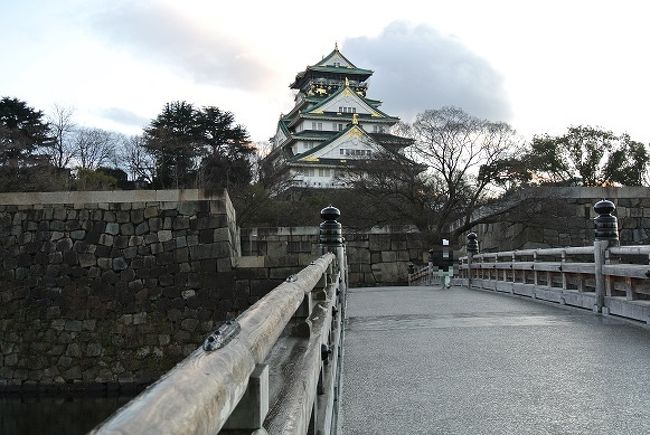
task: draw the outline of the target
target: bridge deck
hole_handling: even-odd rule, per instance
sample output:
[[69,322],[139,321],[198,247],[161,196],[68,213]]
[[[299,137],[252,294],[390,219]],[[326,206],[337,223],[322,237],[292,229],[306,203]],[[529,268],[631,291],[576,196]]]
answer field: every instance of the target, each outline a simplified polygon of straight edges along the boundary
[[387,287],[350,290],[344,357],[341,417],[341,432],[346,435],[375,434],[475,434],[574,433],[578,434],[650,433],[650,331],[613,319],[506,296],[454,287],[448,290],[432,287]]

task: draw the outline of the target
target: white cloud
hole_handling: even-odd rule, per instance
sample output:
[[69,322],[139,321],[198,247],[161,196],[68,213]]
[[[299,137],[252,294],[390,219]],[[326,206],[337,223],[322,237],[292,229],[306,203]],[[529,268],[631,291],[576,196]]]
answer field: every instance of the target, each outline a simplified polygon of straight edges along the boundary
[[250,49],[238,43],[237,39],[220,33],[218,29],[201,26],[196,20],[183,16],[181,12],[161,3],[157,4],[131,3],[118,5],[111,9],[100,12],[95,16],[92,25],[99,34],[108,38],[109,43],[127,48],[139,57],[161,63],[167,68],[180,72],[198,83],[220,86],[234,86],[242,89],[259,90],[267,86],[273,74],[266,64],[258,60]]
[[384,100],[386,112],[395,111],[407,120],[424,110],[449,105],[457,106],[476,116],[497,120],[508,121],[511,115],[511,110],[503,85],[503,79],[488,62],[464,46],[459,40],[444,36],[435,29],[426,25],[414,26],[404,22],[392,22],[376,37],[361,37],[344,40],[343,53],[358,66],[373,69],[375,73],[370,82],[369,96]]

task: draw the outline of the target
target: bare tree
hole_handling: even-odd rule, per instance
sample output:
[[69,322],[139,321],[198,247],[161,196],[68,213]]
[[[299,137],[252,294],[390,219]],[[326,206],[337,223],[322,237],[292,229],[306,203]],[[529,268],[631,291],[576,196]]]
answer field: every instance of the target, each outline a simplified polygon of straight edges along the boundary
[[132,181],[143,181],[151,185],[155,176],[156,163],[155,158],[144,145],[144,140],[142,136],[136,135],[137,136],[124,137],[117,158],[117,162],[125,168],[126,168]]
[[494,181],[502,170],[501,162],[511,157],[518,149],[518,139],[515,132],[508,124],[501,122],[494,122],[472,116],[455,107],[444,107],[438,110],[428,110],[418,115],[413,127],[413,132],[416,139],[414,147],[422,162],[430,168],[431,176],[440,179],[446,199],[440,210],[440,217],[438,227],[439,232],[452,219],[461,215],[469,216],[481,198],[487,186]]
[[72,119],[74,111],[74,108],[61,106],[55,104],[51,113],[47,117],[51,132],[55,140],[49,146],[49,153],[51,164],[57,168],[66,168],[77,153],[74,145],[74,135],[76,126]]
[[116,134],[99,128],[84,128],[77,129],[75,137],[74,144],[78,166],[82,169],[88,169],[93,170],[107,163],[111,162],[115,155],[117,145]]

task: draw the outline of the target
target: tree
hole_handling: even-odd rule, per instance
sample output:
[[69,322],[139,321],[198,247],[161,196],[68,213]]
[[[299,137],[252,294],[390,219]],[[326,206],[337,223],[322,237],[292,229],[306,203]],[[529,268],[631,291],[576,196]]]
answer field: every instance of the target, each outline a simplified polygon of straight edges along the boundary
[[528,167],[537,183],[550,183],[587,186],[602,186],[615,184],[630,185],[642,185],[650,158],[644,145],[631,139],[627,133],[619,136],[608,130],[587,126],[571,126],[563,136],[552,136],[546,135],[533,137],[529,152],[520,160]]
[[39,147],[48,146],[52,141],[47,122],[44,121],[42,112],[29,107],[26,103],[15,98],[3,97],[0,101],[0,165],[12,168],[31,166],[42,160],[43,156],[35,154]]
[[255,148],[251,143],[246,129],[242,126],[235,123],[233,114],[213,106],[207,106],[196,112],[197,134],[200,145],[203,149],[204,157],[201,163],[201,170],[205,185],[210,188],[221,187],[229,188],[233,185],[240,186],[248,184],[252,181],[252,167]]
[[424,167],[396,152],[385,151],[381,153],[375,153],[375,158],[370,160],[360,160],[348,168],[345,180],[353,191],[355,195],[364,206],[352,209],[348,212],[348,222],[355,222],[357,226],[368,228],[377,225],[413,224],[423,230],[429,229],[435,222],[434,212],[436,204],[434,199],[439,190],[430,184],[427,176],[423,173]]
[[37,186],[41,178],[33,175],[38,175],[38,168],[45,167],[47,170],[47,156],[38,153],[39,149],[50,146],[52,139],[49,134],[49,125],[44,121],[42,112],[29,107],[25,102],[15,98],[3,97],[0,101],[0,190],[29,190]]
[[156,117],[144,131],[144,146],[154,157],[156,164],[156,185],[165,188],[174,187],[178,188],[194,186],[197,161],[201,151],[198,139],[198,129],[196,111],[192,105],[184,101],[175,101],[165,105],[162,112]]
[[613,182],[628,186],[640,186],[647,182],[648,165],[650,160],[646,146],[640,142],[632,140],[628,134],[623,134],[620,138],[620,146],[610,154],[608,161],[605,167],[606,178]]
[[117,157],[119,163],[126,168],[132,181],[139,183],[153,184],[156,173],[156,162],[154,156],[145,145],[143,136],[132,136],[128,138],[123,138],[121,147]]
[[81,168],[77,169],[77,176],[75,182],[75,186],[77,190],[115,190],[118,186],[118,180],[105,171],[100,169],[96,170]]
[[413,126],[413,132],[415,139],[414,152],[429,169],[430,183],[437,186],[441,189],[439,213],[436,232],[440,233],[446,224],[463,215],[468,219],[490,184],[498,179],[503,170],[501,162],[512,157],[519,149],[517,134],[508,124],[501,122],[494,122],[472,116],[455,107],[444,107],[437,110],[428,110],[418,115]]
[[72,108],[54,105],[53,112],[47,116],[51,134],[54,140],[52,142],[49,149],[50,161],[53,166],[57,168],[67,168],[76,153],[73,140],[76,126],[72,120],[72,116],[74,112]]
[[116,134],[99,128],[88,128],[84,127],[77,130],[74,141],[74,148],[78,167],[82,169],[94,170],[110,162],[115,158],[117,145],[117,138]]
[[173,185],[177,187],[189,187],[197,184],[197,168],[200,181],[203,186],[209,188],[227,187],[248,184],[252,180],[251,165],[251,158],[254,154],[255,149],[250,142],[245,127],[235,123],[233,113],[209,105],[198,110],[184,100],[165,104],[163,111],[150,125],[145,131],[144,146],[151,152],[156,162],[156,182],[163,187]]

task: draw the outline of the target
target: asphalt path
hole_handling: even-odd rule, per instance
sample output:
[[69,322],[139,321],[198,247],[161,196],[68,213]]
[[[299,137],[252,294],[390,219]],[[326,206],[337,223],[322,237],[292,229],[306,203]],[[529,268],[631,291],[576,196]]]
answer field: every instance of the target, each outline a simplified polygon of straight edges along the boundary
[[340,430],[344,435],[389,434],[650,434],[650,330],[615,319],[504,295],[453,287],[449,289],[434,287],[386,287],[380,288],[353,289],[349,292],[344,346]]

